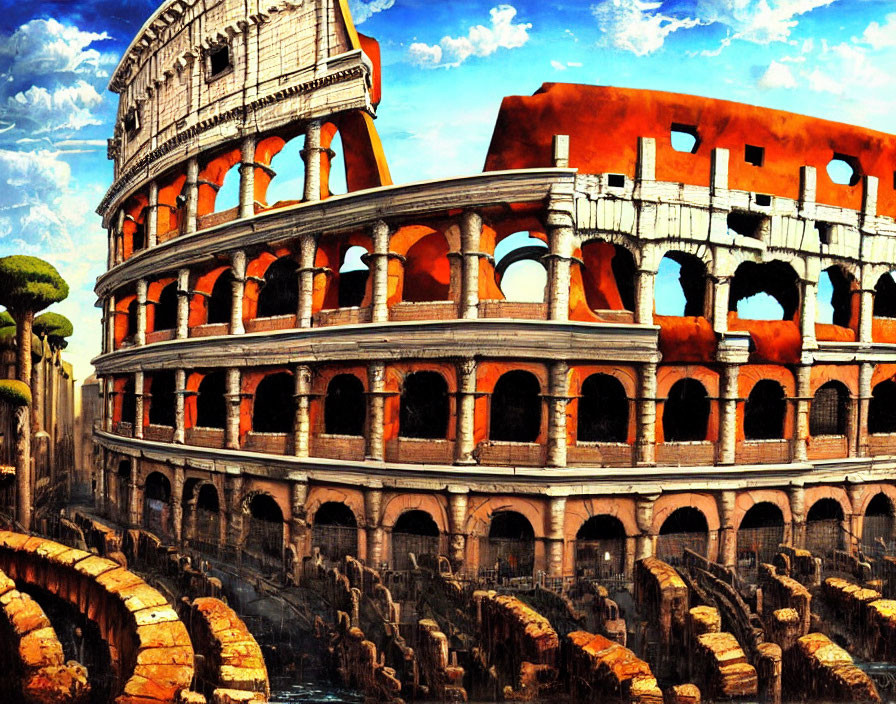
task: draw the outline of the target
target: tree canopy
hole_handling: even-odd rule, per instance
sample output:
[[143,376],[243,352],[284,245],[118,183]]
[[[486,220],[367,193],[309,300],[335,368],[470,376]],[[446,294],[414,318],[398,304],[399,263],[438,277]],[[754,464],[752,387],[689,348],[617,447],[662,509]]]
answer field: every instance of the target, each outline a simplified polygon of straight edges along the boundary
[[5,401],[18,406],[27,406],[31,404],[32,398],[30,389],[28,385],[16,380],[0,380],[0,401]]
[[68,285],[55,268],[47,262],[38,258],[24,255],[13,255],[0,258],[0,304],[4,305],[15,318],[17,313],[27,311],[36,312],[44,309],[50,305],[65,299],[70,291]]
[[0,314],[0,329],[15,326],[15,321],[10,314],[6,311],[2,311]]
[[46,312],[36,317],[33,323],[33,330],[35,334],[42,337],[46,336],[52,340],[56,337],[60,342],[63,338],[70,337],[73,333],[73,326],[70,320],[64,315],[54,312]]

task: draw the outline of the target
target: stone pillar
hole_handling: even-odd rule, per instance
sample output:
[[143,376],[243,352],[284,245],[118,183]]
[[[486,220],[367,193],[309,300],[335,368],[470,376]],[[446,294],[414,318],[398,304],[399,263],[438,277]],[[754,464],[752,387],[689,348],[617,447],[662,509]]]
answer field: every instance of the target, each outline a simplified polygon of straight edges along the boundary
[[106,299],[106,341],[106,352],[109,353],[115,350],[115,325],[116,309],[115,311],[116,302],[114,294],[110,294]]
[[655,536],[652,528],[654,504],[659,494],[644,496],[636,496],[636,520],[640,534],[637,539],[636,561],[654,555],[654,542]]
[[384,221],[380,220],[374,224],[372,230],[373,252],[368,255],[372,279],[372,322],[387,322],[389,318],[388,303],[388,265],[390,242],[390,229]]
[[135,414],[133,432],[133,437],[139,439],[143,438],[144,403],[144,387],[145,383],[143,371],[136,371],[134,375],[135,409]]
[[560,577],[563,573],[563,557],[565,513],[567,498],[563,496],[554,496],[550,498],[547,561],[547,574],[552,577]]
[[103,379],[104,397],[105,406],[104,415],[104,428],[106,432],[112,432],[113,417],[114,411],[114,387],[112,377],[106,377]]
[[138,467],[134,463],[129,481],[129,490],[130,494],[128,502],[128,521],[131,526],[138,526],[142,525],[143,501],[143,485],[139,482],[138,473]]
[[479,292],[479,273],[481,253],[481,242],[482,218],[478,213],[471,211],[465,211],[462,215],[460,221],[461,238],[462,272],[461,319],[474,319],[478,317]]
[[256,139],[254,134],[245,136],[241,144],[241,163],[239,168],[240,178],[239,201],[239,218],[253,217],[254,213],[254,204],[255,200],[254,193],[255,157]]
[[378,570],[385,558],[383,554],[383,530],[380,524],[382,500],[382,491],[378,488],[370,488],[364,492],[364,501],[367,535],[367,564]]
[[116,241],[114,227],[110,225],[107,229],[107,245],[108,249],[107,258],[107,269],[111,269],[117,263],[116,258]]
[[307,516],[305,507],[307,501],[308,487],[307,478],[298,479],[291,484],[291,511],[290,534],[289,542],[292,544],[296,562],[294,568],[300,567],[305,553],[305,541],[307,530]]
[[869,289],[863,288],[859,291],[860,301],[859,328],[859,342],[868,344],[873,341],[873,315],[874,289]]
[[655,465],[656,428],[657,364],[652,361],[641,365],[639,372],[640,399],[638,399],[637,416],[636,463],[639,466],[651,466]]
[[567,421],[566,410],[568,398],[568,364],[564,361],[557,361],[550,364],[550,377],[549,381],[550,389],[548,402],[549,412],[548,416],[547,449],[547,466],[554,467],[565,467],[567,462]]
[[384,441],[383,437],[384,415],[385,365],[381,362],[371,362],[368,367],[368,425],[366,459],[381,461],[384,459]]
[[713,297],[712,298],[713,306],[711,318],[714,332],[721,334],[727,333],[728,329],[728,312],[730,293],[730,277],[726,276],[718,276],[712,278]]
[[858,456],[866,456],[870,455],[869,448],[868,417],[870,401],[872,397],[872,381],[874,365],[863,361],[859,366],[858,397],[857,401],[858,409],[856,424],[858,451]]
[[240,426],[241,394],[241,374],[239,368],[227,368],[226,373],[226,391],[225,395],[226,403],[225,444],[226,449],[240,449]]
[[184,467],[179,465],[174,467],[174,481],[172,485],[171,504],[173,524],[173,532],[175,543],[180,544],[183,539],[183,507]]
[[230,330],[230,334],[243,334],[245,330],[243,323],[243,303],[245,287],[247,258],[245,251],[237,250],[231,256],[232,284],[232,300]]
[[635,318],[635,324],[653,325],[654,299],[654,283],[656,272],[648,269],[639,268],[637,272],[636,289]]
[[175,425],[173,441],[178,444],[183,444],[185,440],[185,410],[184,405],[186,391],[185,388],[186,374],[184,369],[180,368],[175,370]]
[[848,483],[846,487],[851,508],[851,512],[844,516],[842,528],[844,531],[844,543],[846,551],[851,552],[859,548],[862,538],[862,531],[863,515],[857,512],[865,492],[865,486],[862,484],[856,484]]
[[184,231],[185,234],[191,234],[196,232],[198,224],[198,189],[199,165],[197,157],[191,157],[187,162],[187,169],[186,180],[184,186],[186,193]]
[[806,462],[809,433],[809,414],[811,365],[801,365],[797,367],[796,382],[796,403],[795,436],[793,441],[792,456],[792,462]]
[[720,428],[719,463],[725,465],[735,464],[736,459],[737,409],[739,366],[735,364],[725,364],[723,368]]
[[158,224],[158,185],[156,181],[150,181],[148,189],[148,204],[146,212],[145,221],[146,248],[149,248],[157,246]]
[[817,282],[806,280],[802,282],[802,294],[800,310],[801,333],[803,349],[817,349],[817,343],[815,329],[817,286]]
[[298,308],[297,312],[298,328],[310,328],[312,324],[313,290],[315,267],[315,260],[317,245],[314,235],[306,234],[300,237],[300,258],[298,276]]
[[304,148],[301,153],[305,163],[304,201],[316,201],[320,199],[321,187],[321,152],[325,150],[321,149],[321,123],[319,119],[313,119],[308,122],[306,127]]
[[550,252],[548,256],[550,264],[549,269],[548,314],[549,320],[568,321],[570,288],[570,266],[574,244],[574,221],[571,213],[564,209],[560,203],[553,200],[548,204],[548,220],[549,228],[548,237]]
[[465,358],[457,363],[458,390],[457,403],[457,422],[455,446],[455,465],[472,465],[477,463],[474,456],[475,446],[474,432],[475,428],[476,372],[477,365],[474,358]]
[[800,484],[795,484],[790,486],[789,496],[792,521],[791,528],[791,543],[794,548],[803,548],[805,544],[805,494],[804,487]]
[[756,666],[758,682],[758,700],[760,704],[781,704],[782,672],[782,652],[779,645],[769,642],[763,642],[757,648]]
[[448,490],[448,515],[450,535],[449,558],[455,571],[460,569],[465,563],[466,540],[467,538],[465,529],[468,503],[468,487],[449,485]]
[[119,264],[123,262],[123,242],[122,240],[123,226],[125,219],[125,214],[123,210],[119,210],[116,214],[116,219],[114,229],[114,258],[115,264]]
[[231,548],[238,550],[242,549],[243,533],[243,515],[242,508],[243,478],[239,473],[226,476],[225,494],[228,510],[227,520],[229,531],[227,542]]
[[737,532],[733,524],[733,517],[735,508],[736,492],[732,490],[722,490],[717,497],[717,502],[720,519],[720,544],[718,562],[729,568],[736,568],[736,562]]
[[296,402],[294,428],[294,452],[296,457],[308,457],[310,446],[310,407],[311,383],[311,368],[307,365],[297,365],[294,375],[295,381],[295,396]]
[[139,279],[136,283],[136,298],[137,302],[136,317],[135,345],[142,346],[146,344],[146,336],[147,318],[146,314],[147,296],[147,281],[144,279]]
[[189,279],[190,271],[186,268],[182,268],[178,270],[177,284],[177,297],[176,339],[186,339],[189,335],[189,306],[190,300]]

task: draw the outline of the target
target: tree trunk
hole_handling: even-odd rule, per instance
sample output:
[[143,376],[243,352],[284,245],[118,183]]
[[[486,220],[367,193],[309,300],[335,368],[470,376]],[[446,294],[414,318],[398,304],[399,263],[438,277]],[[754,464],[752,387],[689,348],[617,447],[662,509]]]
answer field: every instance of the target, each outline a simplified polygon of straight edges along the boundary
[[16,424],[15,448],[16,484],[17,489],[16,504],[16,520],[24,530],[30,530],[31,526],[32,504],[31,459],[31,420],[28,406],[17,406],[14,412]]
[[17,379],[31,387],[31,339],[34,315],[33,311],[18,311],[14,317],[16,323],[17,359]]

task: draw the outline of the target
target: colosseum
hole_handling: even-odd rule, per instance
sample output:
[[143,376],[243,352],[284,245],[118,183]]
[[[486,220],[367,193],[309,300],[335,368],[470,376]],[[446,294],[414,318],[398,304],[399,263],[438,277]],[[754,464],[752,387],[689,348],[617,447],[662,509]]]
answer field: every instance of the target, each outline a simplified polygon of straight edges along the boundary
[[[217,559],[240,562],[288,583],[300,581],[303,561],[335,564],[349,555],[378,570],[407,570],[425,558],[443,556],[455,575],[499,583],[532,578],[551,585],[588,577],[626,586],[652,555],[675,567],[696,553],[755,585],[782,545],[819,556],[881,553],[891,547],[896,484],[896,173],[896,137],[852,126],[720,100],[644,90],[553,83],[502,103],[482,173],[395,186],[373,122],[381,94],[378,44],[355,30],[344,0],[267,2],[166,0],[131,43],[110,81],[121,102],[109,154],[115,179],[99,208],[109,235],[108,270],[95,285],[104,320],[103,353],[94,360],[104,399],[98,491],[106,517]],[[521,268],[545,272],[519,288],[506,285]]]

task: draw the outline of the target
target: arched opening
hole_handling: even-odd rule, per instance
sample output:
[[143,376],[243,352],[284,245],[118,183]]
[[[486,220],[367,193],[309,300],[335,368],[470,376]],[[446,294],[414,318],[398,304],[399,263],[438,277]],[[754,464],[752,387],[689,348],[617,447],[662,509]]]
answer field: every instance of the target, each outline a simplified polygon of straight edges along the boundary
[[577,532],[575,546],[575,566],[577,576],[596,579],[616,579],[623,575],[625,562],[625,544],[626,538],[624,526],[617,518],[607,515],[597,515],[589,518]]
[[533,237],[525,230],[504,237],[495,249],[495,280],[507,301],[544,303],[547,280],[547,272],[542,260],[548,252],[547,244],[540,239]]
[[295,414],[294,391],[294,383],[292,374],[283,372],[267,375],[257,386],[254,397],[252,423],[253,432],[274,433],[287,433],[292,432]]
[[296,315],[298,307],[298,262],[289,256],[279,258],[269,266],[264,275],[264,283],[258,295],[257,317],[269,317],[283,315]]
[[285,143],[281,150],[274,156],[270,164],[270,168],[275,174],[266,191],[265,200],[269,206],[288,201],[298,202],[304,198],[305,176],[305,164],[302,154],[304,143],[304,137],[300,136]]
[[347,183],[347,170],[343,145],[340,132],[336,131],[329,146],[328,163],[329,163],[327,183],[327,187],[330,195],[340,195],[348,192]]
[[799,307],[799,290],[797,274],[789,263],[777,260],[767,262],[743,262],[736,270],[731,283],[729,298],[729,311],[736,311],[739,318],[759,320],[793,320]]
[[117,507],[119,520],[126,525],[131,524],[129,508],[130,502],[129,498],[130,494],[130,486],[132,466],[130,460],[123,460],[119,462],[116,474],[117,487]]
[[404,265],[404,280],[402,292],[402,300],[408,302],[421,302],[449,300],[450,266],[448,258],[449,246],[444,236],[439,232],[434,232],[423,237],[408,249]]
[[229,323],[231,319],[232,307],[233,275],[229,269],[220,274],[216,280],[207,303],[208,311],[207,322],[210,324]]
[[894,537],[894,508],[893,503],[886,494],[880,492],[873,497],[866,508],[863,521],[862,542],[863,551],[870,554],[879,555],[885,553],[892,554],[894,547],[893,541]]
[[706,441],[710,409],[710,403],[706,389],[698,380],[685,378],[676,382],[670,389],[664,404],[662,418],[664,438],[666,442]]
[[212,553],[216,552],[220,544],[220,511],[218,492],[214,485],[206,482],[201,485],[196,498],[194,524],[192,533],[194,541],[200,544],[203,548]]
[[531,576],[534,568],[535,544],[533,528],[530,523],[522,514],[512,511],[501,511],[492,515],[487,541],[480,564],[482,568],[495,569],[499,578]]
[[143,515],[143,524],[147,530],[161,538],[170,538],[171,508],[170,509],[171,488],[169,480],[162,474],[158,472],[151,472],[146,479],[144,490]]
[[655,311],[657,315],[680,316],[704,316],[704,302],[707,284],[707,275],[705,263],[696,256],[681,252],[669,252],[662,259],[657,273],[655,287]]
[[240,205],[240,197],[241,163],[237,162],[226,173],[223,181],[216,194],[214,206],[215,212],[221,212],[235,208]]
[[861,178],[862,172],[861,165],[856,157],[839,153],[834,153],[832,158],[826,166],[826,172],[833,183],[840,185],[845,185],[854,186],[858,184]]
[[873,434],[880,433],[896,433],[896,383],[892,380],[887,380],[877,384],[872,391],[872,397],[869,405],[868,424],[868,431]]
[[689,549],[702,556],[706,556],[708,541],[708,525],[705,517],[702,512],[695,508],[688,506],[677,509],[665,520],[660,529],[656,544],[656,557],[674,566],[682,563],[685,548]]
[[407,570],[412,569],[412,564],[409,554],[413,554],[419,565],[421,557],[428,558],[428,562],[434,562],[440,551],[440,533],[437,525],[431,516],[427,512],[420,510],[411,510],[402,514],[395,523],[392,530],[392,545],[393,567],[397,570]]
[[759,564],[770,563],[784,539],[784,518],[780,509],[772,502],[759,502],[749,509],[744,516],[737,531],[737,551],[736,560],[738,576],[748,581],[755,582],[757,577]]
[[282,512],[278,504],[270,495],[260,493],[254,495],[248,505],[249,513],[248,528],[245,544],[248,551],[264,556],[275,558],[279,561],[283,558],[283,539],[284,521]]
[[841,525],[843,518],[843,511],[839,502],[831,498],[825,498],[814,503],[808,513],[806,521],[806,529],[805,548],[818,557],[826,558],[835,550],[842,550],[844,545],[844,537]]
[[843,383],[836,381],[830,381],[819,387],[814,396],[810,408],[810,436],[817,436],[827,435],[832,436],[841,436],[846,434],[847,423],[849,411],[849,391]]
[[626,442],[628,436],[629,414],[629,402],[624,388],[619,380],[609,374],[593,374],[583,382],[578,403],[578,420],[577,439],[584,442]]
[[408,374],[403,381],[400,401],[399,437],[437,439],[446,437],[449,415],[448,386],[442,375],[433,371],[421,371]]
[[765,379],[758,382],[754,385],[745,403],[744,410],[744,432],[746,440],[782,439],[784,432],[784,424],[786,412],[786,403],[784,390],[778,381]]
[[121,421],[126,426],[121,430],[133,429],[136,425],[137,421],[136,416],[136,404],[135,383],[133,377],[127,379],[122,392]]
[[177,282],[171,282],[162,289],[155,307],[154,324],[154,331],[174,329],[177,324],[178,293],[177,288]]
[[198,387],[196,423],[197,427],[224,429],[226,422],[226,404],[225,395],[226,389],[225,374],[222,370],[208,374],[204,377]]
[[873,317],[896,318],[896,282],[894,279],[893,272],[889,272],[882,275],[878,280],[875,286],[875,290],[873,308]]
[[363,431],[366,412],[366,400],[364,386],[360,379],[351,374],[339,374],[332,378],[328,385],[324,405],[324,417],[325,433],[332,434],[359,436],[363,435]]
[[137,322],[138,318],[137,314],[139,303],[136,297],[129,302],[127,309],[127,333],[125,337],[133,340],[134,336],[136,335],[138,324]]
[[521,370],[515,370],[506,373],[499,378],[492,393],[489,433],[490,440],[517,442],[536,442],[539,436],[541,427],[542,403],[540,396],[540,384],[534,374]]
[[338,302],[339,307],[349,307],[360,306],[363,301],[369,276],[369,268],[362,258],[368,252],[363,246],[355,245],[348,248],[344,253],[342,263],[339,270],[339,279]]
[[152,374],[150,386],[149,424],[174,427],[175,423],[175,384],[174,373],[170,371],[159,371]]
[[332,562],[340,561],[347,555],[358,557],[358,536],[357,521],[354,514],[344,503],[336,502],[326,502],[319,507],[314,516],[312,531],[312,549],[317,548],[322,557]]
[[832,266],[821,272],[818,283],[816,299],[816,322],[824,324],[832,324],[842,327],[849,327],[852,315],[852,284],[853,280],[840,266]]
[[605,310],[622,310],[635,311],[635,285],[637,269],[632,253],[623,246],[599,240],[592,240],[582,245],[582,260],[585,265],[581,268],[585,295],[589,308],[596,311]]

